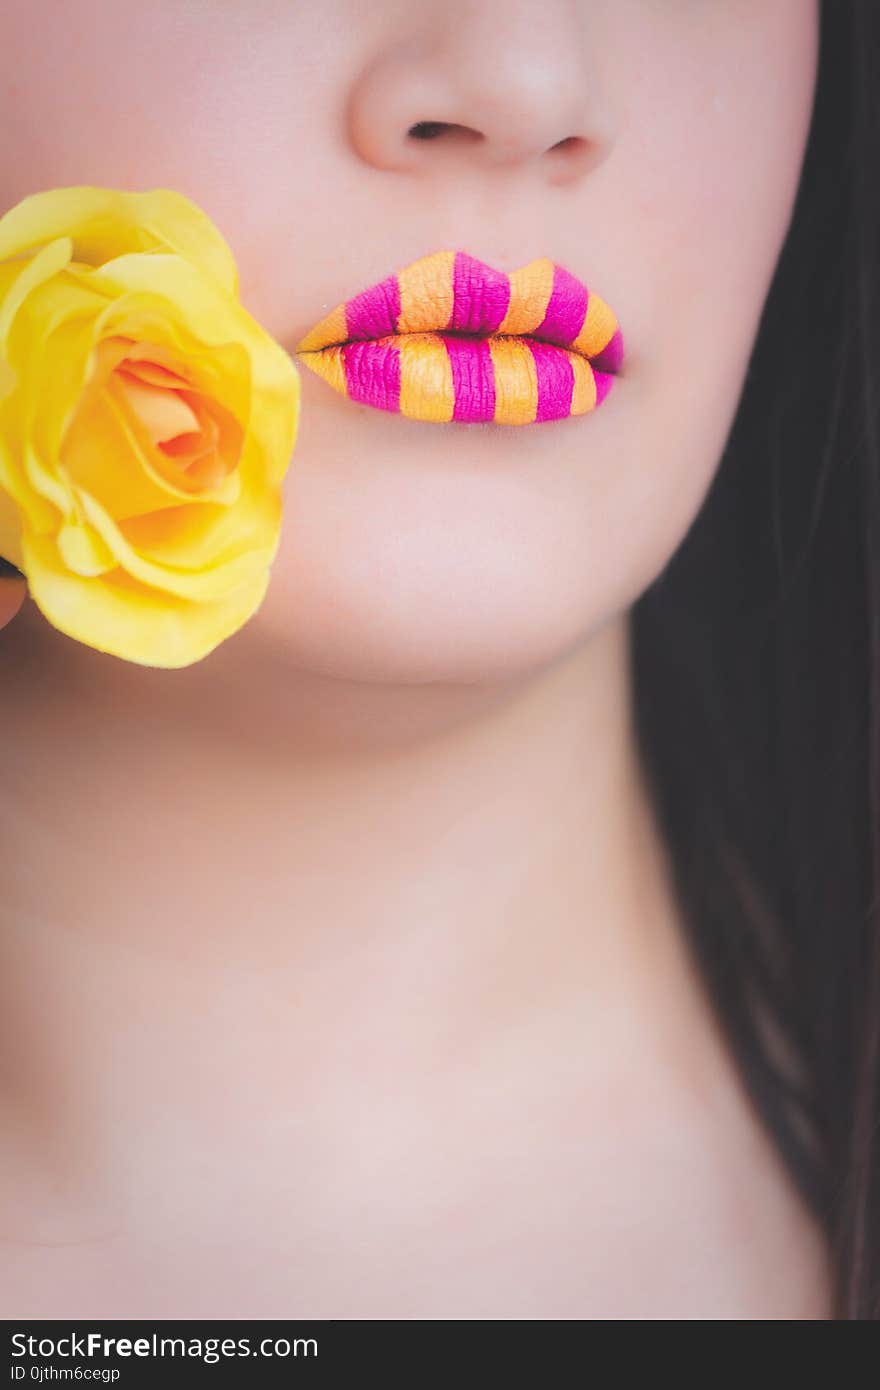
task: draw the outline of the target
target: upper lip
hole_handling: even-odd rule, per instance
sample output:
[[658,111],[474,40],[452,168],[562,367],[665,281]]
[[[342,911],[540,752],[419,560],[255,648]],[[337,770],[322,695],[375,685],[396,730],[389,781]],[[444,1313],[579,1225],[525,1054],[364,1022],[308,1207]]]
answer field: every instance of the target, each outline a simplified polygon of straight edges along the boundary
[[359,340],[379,339],[403,333],[442,331],[480,337],[498,334],[531,337],[578,353],[604,372],[619,374],[623,355],[623,339],[617,319],[609,305],[564,267],[546,258],[535,260],[509,273],[498,270],[464,252],[442,251],[425,256],[340,304],[305,334],[295,347],[297,355]]

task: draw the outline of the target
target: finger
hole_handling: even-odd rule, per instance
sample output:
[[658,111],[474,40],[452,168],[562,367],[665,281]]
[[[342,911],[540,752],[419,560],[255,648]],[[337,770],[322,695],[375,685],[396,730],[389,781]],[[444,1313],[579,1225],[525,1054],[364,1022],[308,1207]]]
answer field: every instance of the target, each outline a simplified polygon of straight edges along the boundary
[[0,558],[0,630],[15,617],[21,608],[27,592],[26,580],[17,569],[8,562]]

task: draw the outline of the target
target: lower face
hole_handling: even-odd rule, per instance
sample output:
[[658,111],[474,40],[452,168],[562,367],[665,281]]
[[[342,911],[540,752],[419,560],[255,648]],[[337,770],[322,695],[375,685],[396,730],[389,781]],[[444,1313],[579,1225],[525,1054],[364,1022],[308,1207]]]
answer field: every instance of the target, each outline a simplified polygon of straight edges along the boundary
[[[543,7],[541,71],[561,74],[531,95],[526,37],[498,37],[502,59],[457,84],[476,37],[481,7],[430,16],[396,1],[365,7],[350,0],[326,0],[319,10],[275,0],[185,7],[75,0],[76,24],[52,24],[53,0],[35,0],[2,23],[0,120],[16,136],[0,157],[2,207],[38,189],[83,182],[125,188],[173,187],[191,196],[213,217],[236,253],[244,305],[288,350],[335,305],[440,247],[457,247],[506,272],[542,256],[564,266],[612,305],[627,345],[622,372],[597,410],[526,425],[416,419],[343,396],[304,366],[299,439],[286,482],[282,541],[264,605],[236,642],[245,661],[257,643],[298,667],[346,679],[405,683],[499,681],[543,667],[625,611],[665,566],[691,526],[715,472],[740,398],[760,316],[791,218],[809,128],[818,52],[819,4],[800,0],[605,0]],[[395,163],[407,126],[439,115],[420,91],[446,93],[444,120],[484,130],[482,146],[440,137]],[[560,139],[574,132],[593,142],[594,159],[562,179],[527,139],[543,118]],[[507,129],[522,129],[521,158],[492,159]],[[506,34],[533,6],[510,4],[497,20]]]

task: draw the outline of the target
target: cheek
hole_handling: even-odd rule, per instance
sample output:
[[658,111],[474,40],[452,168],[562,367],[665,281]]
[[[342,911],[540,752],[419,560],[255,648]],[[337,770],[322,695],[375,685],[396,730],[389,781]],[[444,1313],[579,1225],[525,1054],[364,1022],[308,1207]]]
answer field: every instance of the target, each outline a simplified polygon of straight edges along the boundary
[[735,416],[765,302],[791,222],[809,133],[818,58],[819,5],[812,0],[732,0],[703,9],[690,46],[652,44],[633,90],[635,103],[626,114],[635,138],[622,140],[620,173],[610,199],[610,224],[621,229],[618,254],[633,268],[632,338],[637,350],[631,359],[640,394],[632,457],[642,459],[639,472],[628,463],[606,505],[620,532],[630,518],[627,562],[630,602],[657,575],[684,537],[712,481]]
[[664,176],[652,175],[649,159],[639,211],[652,238],[651,253],[655,269],[653,302],[669,366],[684,368],[706,382],[726,377],[737,396],[769,287],[791,220],[806,145],[815,81],[817,26],[803,18],[811,12],[810,0],[797,0],[797,12],[789,0],[777,0],[765,7],[763,21],[732,35],[723,61],[707,66],[703,80],[686,89],[683,102],[657,124],[657,138],[665,141],[656,164]]
[[264,150],[267,123],[280,141],[289,140],[297,112],[276,112],[267,93],[264,65],[253,35],[259,24],[280,26],[265,41],[280,54],[302,50],[295,19],[283,21],[280,4],[251,7],[226,0],[150,0],[29,0],[4,7],[0,28],[0,194],[5,208],[39,188],[88,183],[126,188],[173,187],[195,198],[239,247],[245,241],[248,216],[258,225],[272,219],[273,181],[278,179],[278,152]]

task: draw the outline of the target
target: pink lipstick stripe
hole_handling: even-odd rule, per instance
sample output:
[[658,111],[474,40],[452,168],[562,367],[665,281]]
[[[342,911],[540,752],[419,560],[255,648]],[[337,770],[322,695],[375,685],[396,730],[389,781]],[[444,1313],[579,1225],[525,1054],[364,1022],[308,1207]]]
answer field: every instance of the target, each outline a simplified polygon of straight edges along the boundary
[[494,370],[488,339],[467,340],[449,337],[445,341],[452,371],[454,401],[453,420],[472,422],[493,420],[495,409],[495,383]]
[[526,340],[535,361],[538,386],[538,398],[535,422],[561,418],[570,415],[574,382],[574,372],[569,360],[552,346],[533,340]]
[[463,252],[456,252],[453,275],[453,308],[450,320],[445,327],[452,331],[468,334],[491,334],[496,332],[506,316],[510,301],[511,289],[509,276],[495,270]]
[[399,350],[393,346],[386,347],[382,354],[378,356],[374,342],[357,341],[343,345],[342,356],[347,393],[352,400],[396,413],[399,409],[401,379]]
[[379,339],[395,333],[400,312],[400,289],[397,275],[388,277],[377,285],[355,296],[347,302],[345,308],[347,333],[350,339]]
[[589,299],[589,292],[577,279],[556,263],[553,273],[553,288],[544,318],[538,328],[534,330],[537,337],[564,347],[575,340],[586,317]]

